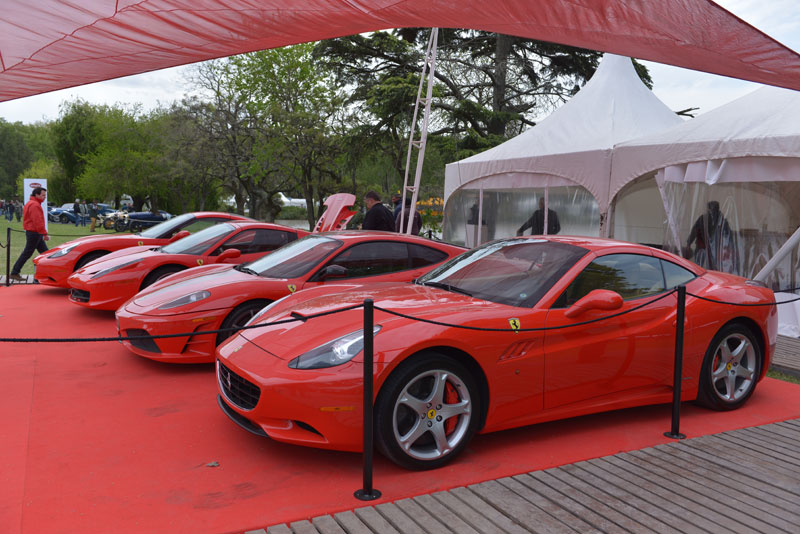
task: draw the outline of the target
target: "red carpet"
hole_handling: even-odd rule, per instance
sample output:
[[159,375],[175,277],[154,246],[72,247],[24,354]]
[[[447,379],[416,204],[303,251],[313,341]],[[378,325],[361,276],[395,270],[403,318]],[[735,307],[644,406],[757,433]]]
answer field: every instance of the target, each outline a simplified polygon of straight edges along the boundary
[[[246,433],[227,419],[218,408],[212,366],[174,366],[157,364],[132,355],[115,342],[96,343],[40,344],[0,343],[0,416],[3,422],[0,432],[0,533],[87,532],[178,532],[211,533],[242,531],[366,505],[351,495],[362,486],[361,456],[284,445]],[[383,502],[668,442],[663,434],[670,426],[670,406],[658,406],[601,414],[478,437],[456,463],[434,472],[406,472],[377,455],[373,485],[383,493]],[[0,287],[0,337],[103,337],[116,335],[113,314],[84,309],[68,303],[64,291],[36,286]],[[690,437],[800,417],[800,387],[768,378],[745,408],[729,413],[710,412],[684,403],[680,429]]]

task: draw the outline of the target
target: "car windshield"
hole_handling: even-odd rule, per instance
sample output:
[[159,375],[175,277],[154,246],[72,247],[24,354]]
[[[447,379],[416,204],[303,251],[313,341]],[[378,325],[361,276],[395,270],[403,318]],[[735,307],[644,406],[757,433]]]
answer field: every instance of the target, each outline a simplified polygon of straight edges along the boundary
[[315,267],[337,249],[343,245],[342,241],[327,237],[311,235],[282,247],[266,256],[247,264],[246,268],[255,272],[260,276],[270,278],[296,278],[305,274]]
[[215,244],[224,236],[234,231],[234,227],[230,224],[226,223],[220,223],[197,232],[191,235],[162,247],[161,252],[169,254],[182,254],[199,255],[204,253]]
[[563,243],[531,238],[527,239],[508,239],[495,241],[460,255],[418,279],[417,283],[433,286],[490,301],[517,307],[531,307],[588,251],[580,247]]
[[169,238],[178,230],[184,226],[190,221],[194,219],[194,215],[189,212],[162,222],[143,231],[139,234],[143,237],[156,239],[161,238]]

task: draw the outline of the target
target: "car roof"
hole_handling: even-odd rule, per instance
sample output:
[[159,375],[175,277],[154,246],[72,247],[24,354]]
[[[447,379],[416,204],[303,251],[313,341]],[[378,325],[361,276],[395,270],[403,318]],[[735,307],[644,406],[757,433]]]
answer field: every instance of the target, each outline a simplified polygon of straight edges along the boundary
[[189,212],[197,218],[218,217],[226,217],[235,220],[249,221],[258,222],[253,219],[245,216],[233,213],[222,212],[206,211],[199,211],[195,212]]
[[266,228],[278,230],[301,232],[307,232],[307,230],[293,228],[285,225],[248,220],[231,220],[229,221],[224,221],[225,223],[241,229],[252,228]]
[[465,247],[444,241],[430,239],[426,237],[387,231],[367,230],[339,230],[337,231],[322,232],[314,235],[327,236],[345,241],[372,240],[407,240],[419,242],[421,244],[431,246],[441,245],[461,248],[467,250]]

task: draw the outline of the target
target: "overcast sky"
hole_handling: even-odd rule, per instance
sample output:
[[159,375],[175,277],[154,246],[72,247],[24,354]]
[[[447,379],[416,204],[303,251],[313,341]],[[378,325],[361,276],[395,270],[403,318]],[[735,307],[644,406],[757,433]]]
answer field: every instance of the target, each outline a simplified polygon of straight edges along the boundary
[[[127,105],[140,104],[144,110],[152,109],[160,104],[167,105],[176,100],[180,100],[185,91],[184,74],[189,67],[176,67],[155,72],[122,78],[0,103],[0,116],[8,121],[29,123],[58,119],[60,103],[80,98],[90,103],[111,105],[117,103]],[[750,92],[761,86],[753,83],[650,62],[644,62],[650,70],[654,83],[654,92],[667,106],[676,111],[692,107],[700,107],[699,113],[703,113]],[[715,0],[722,6],[757,28],[794,50],[800,52],[800,3],[796,0]]]

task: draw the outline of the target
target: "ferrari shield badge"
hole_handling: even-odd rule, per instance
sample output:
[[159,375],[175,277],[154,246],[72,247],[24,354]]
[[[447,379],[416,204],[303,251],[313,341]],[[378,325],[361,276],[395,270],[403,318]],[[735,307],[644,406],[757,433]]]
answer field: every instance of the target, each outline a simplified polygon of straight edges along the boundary
[[203,261],[202,259],[197,259],[197,264],[200,266],[202,266],[204,262]]
[[521,321],[517,318],[509,318],[508,321],[511,328],[517,334],[521,326]]
[[143,246],[143,241],[138,241],[138,245],[141,246]]
[[296,292],[297,288],[296,285],[292,284],[289,284],[288,287],[289,291],[292,293]]

